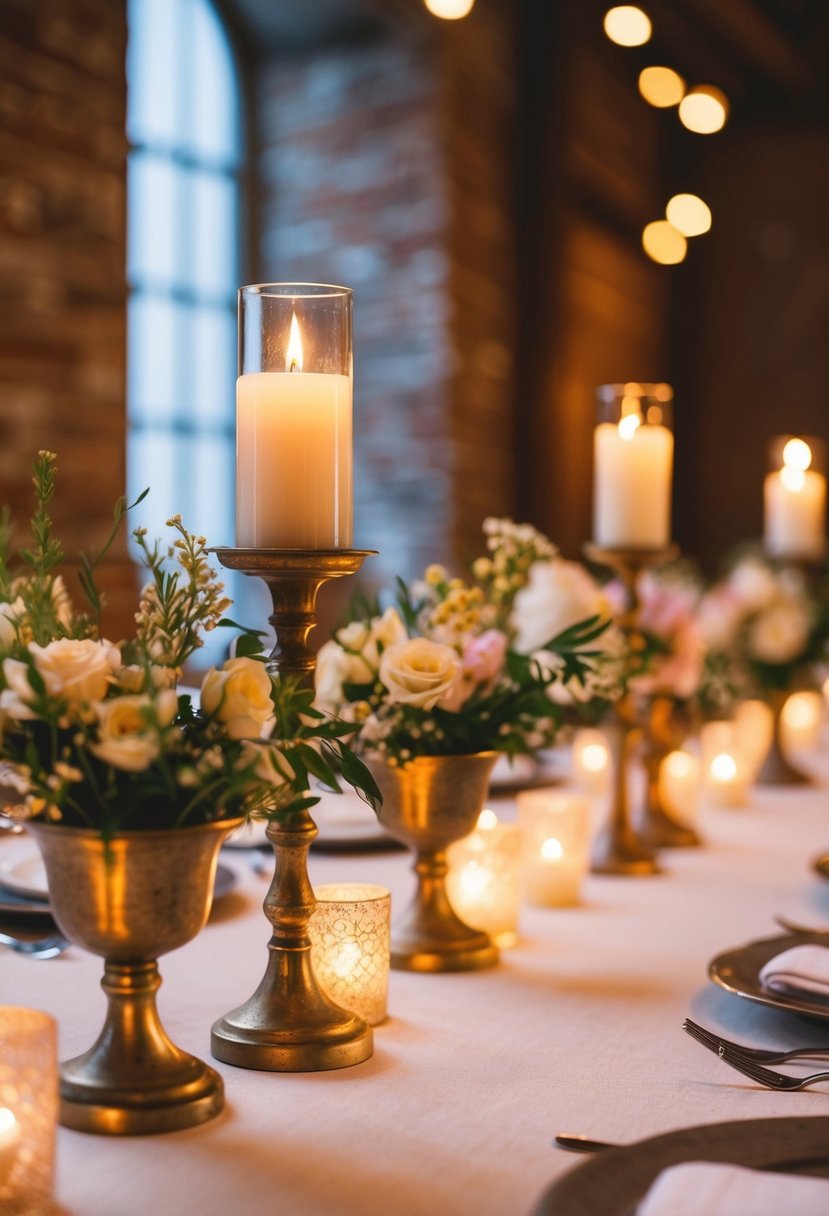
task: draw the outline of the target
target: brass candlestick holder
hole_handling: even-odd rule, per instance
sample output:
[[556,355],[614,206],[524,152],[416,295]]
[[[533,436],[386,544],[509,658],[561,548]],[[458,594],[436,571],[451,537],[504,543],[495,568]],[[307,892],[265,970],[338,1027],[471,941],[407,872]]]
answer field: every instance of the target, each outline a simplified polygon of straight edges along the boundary
[[[246,1003],[217,1020],[211,1031],[211,1050],[215,1058],[232,1065],[267,1071],[317,1071],[353,1066],[371,1057],[373,1050],[373,1033],[362,1018],[339,1007],[324,995],[313,974],[308,924],[316,902],[307,872],[307,853],[318,831],[307,809],[270,823],[265,832],[275,852],[275,874],[262,908],[272,928],[267,968],[259,987]],[[305,682],[311,682],[316,660],[306,641],[316,622],[316,597],[321,586],[330,579],[355,574],[371,551],[338,549],[314,551],[230,548],[215,550],[222,566],[264,579],[270,591],[274,608],[269,620],[276,632],[276,644],[268,661],[280,676],[297,676]]]
[[646,778],[645,798],[639,834],[647,844],[655,848],[684,848],[699,847],[702,843],[699,834],[689,825],[678,822],[665,807],[660,786],[660,770],[664,759],[682,743],[687,731],[679,720],[674,701],[666,696],[655,696],[650,707],[640,754]]
[[[628,786],[628,773],[630,760],[644,733],[633,697],[629,693],[614,704],[615,721],[610,732],[611,753],[614,773],[610,814],[606,827],[599,833],[594,846],[591,868],[593,872],[633,876],[645,876],[661,872],[653,848],[637,834],[630,820]],[[678,555],[678,546],[670,545],[661,549],[607,548],[590,543],[583,546],[587,560],[612,570],[626,587],[627,607],[620,623],[629,633],[635,633],[637,614],[637,580],[642,570],[670,561]]]

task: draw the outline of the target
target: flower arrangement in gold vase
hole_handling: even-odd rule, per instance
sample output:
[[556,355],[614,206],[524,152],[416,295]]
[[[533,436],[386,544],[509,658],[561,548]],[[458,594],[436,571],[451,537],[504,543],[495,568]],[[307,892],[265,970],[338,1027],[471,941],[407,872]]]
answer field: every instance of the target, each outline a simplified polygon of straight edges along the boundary
[[0,760],[8,813],[25,821],[43,853],[54,917],[68,939],[105,959],[103,986],[110,1000],[105,1025],[90,1051],[61,1065],[61,1120],[81,1130],[118,1134],[168,1131],[202,1122],[223,1109],[223,1084],[218,1072],[173,1045],[157,1019],[158,956],[185,943],[204,926],[210,907],[218,850],[225,837],[248,817],[279,818],[318,801],[310,789],[311,774],[338,790],[338,772],[372,798],[377,790],[370,773],[341,740],[352,728],[313,708],[311,692],[273,676],[259,655],[260,635],[239,626],[236,656],[204,675],[198,698],[178,688],[186,664],[200,646],[205,632],[226,624],[230,602],[209,563],[205,539],[189,533],[178,516],[171,518],[172,545],[149,544],[142,528],[133,531],[149,575],[139,600],[134,637],[114,642],[107,639],[95,573],[130,510],[124,499],[117,504],[109,537],[97,555],[81,557],[81,582],[87,606],[77,611],[59,569],[64,553],[51,525],[50,504],[55,489],[56,457],[42,450],[33,465],[36,500],[31,546],[12,557],[10,512],[4,512],[0,529]]

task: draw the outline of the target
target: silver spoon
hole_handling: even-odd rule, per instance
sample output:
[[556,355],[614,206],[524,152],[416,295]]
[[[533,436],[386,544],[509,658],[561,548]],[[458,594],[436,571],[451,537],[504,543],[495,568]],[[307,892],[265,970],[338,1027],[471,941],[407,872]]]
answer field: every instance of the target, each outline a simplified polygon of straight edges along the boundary
[[0,933],[0,944],[29,957],[42,960],[55,957],[63,952],[71,943],[58,932],[45,938],[31,940],[27,940]]

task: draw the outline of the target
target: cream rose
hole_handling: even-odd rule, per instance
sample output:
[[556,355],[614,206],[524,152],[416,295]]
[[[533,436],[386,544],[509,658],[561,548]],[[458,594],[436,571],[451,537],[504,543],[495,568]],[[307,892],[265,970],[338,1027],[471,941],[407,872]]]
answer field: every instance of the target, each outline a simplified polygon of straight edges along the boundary
[[378,671],[381,651],[391,646],[405,642],[407,638],[405,626],[396,609],[389,607],[383,615],[368,622],[356,621],[337,631],[334,639],[344,652],[343,671],[343,683],[365,683],[375,680]]
[[7,686],[0,694],[0,709],[13,718],[19,720],[30,720],[36,717],[30,703],[34,696],[28,677],[29,670],[28,665],[21,661],[8,658],[3,661],[3,676]]
[[[516,596],[511,623],[515,631],[515,649],[521,654],[532,654],[569,627],[593,616],[607,617],[611,615],[609,603],[601,587],[579,563],[557,559],[552,561],[538,562],[531,567],[527,585]],[[591,644],[591,648],[601,648],[603,641],[599,638]]]
[[285,758],[275,746],[269,743],[246,740],[243,745],[240,765],[245,767],[255,762],[254,773],[262,781],[276,788],[286,784],[288,778],[285,774],[289,771]]
[[795,602],[781,601],[759,615],[751,624],[748,635],[748,649],[753,657],[768,664],[781,664],[791,662],[803,653],[809,640],[810,628],[810,618],[804,606]]
[[48,696],[67,700],[91,702],[102,700],[105,695],[113,674],[120,664],[120,654],[117,648],[104,641],[99,642],[88,639],[76,640],[67,638],[56,640],[43,647],[33,642],[28,646],[38,672],[42,676]]
[[19,597],[12,603],[0,603],[0,647],[7,650],[16,640],[18,624],[25,617],[25,608],[22,601]]
[[350,658],[335,641],[330,640],[321,647],[317,655],[315,673],[315,698],[317,707],[324,711],[332,713],[338,712],[344,701],[343,684],[345,680]]
[[208,716],[215,717],[226,725],[228,735],[235,739],[262,737],[265,724],[273,717],[272,686],[271,679],[263,663],[247,657],[229,659],[220,670],[212,668],[206,673],[201,689],[201,706]]
[[380,661],[380,680],[388,691],[390,701],[428,710],[433,708],[443,698],[450,700],[461,675],[461,661],[455,649],[421,637],[390,646],[382,654]]
[[164,691],[154,700],[146,695],[127,695],[113,697],[106,701],[96,702],[93,707],[97,716],[99,741],[90,745],[90,750],[103,762],[124,771],[139,772],[146,770],[159,755],[160,743],[158,728],[164,728],[172,722],[177,710],[177,698],[174,692]]

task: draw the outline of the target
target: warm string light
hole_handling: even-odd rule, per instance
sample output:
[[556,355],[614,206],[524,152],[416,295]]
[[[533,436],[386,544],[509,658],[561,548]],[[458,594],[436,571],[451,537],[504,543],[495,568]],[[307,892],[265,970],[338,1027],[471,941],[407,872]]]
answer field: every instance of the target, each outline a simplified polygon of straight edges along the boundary
[[666,217],[669,223],[686,238],[696,237],[709,231],[712,223],[712,216],[711,211],[707,204],[696,195],[688,193],[683,193],[672,196],[666,207]]
[[652,260],[663,265],[674,265],[682,262],[686,256],[687,248],[687,241],[684,235],[680,232],[667,220],[661,220],[648,223],[642,233],[642,244],[645,251]]
[[446,20],[456,20],[467,16],[474,6],[474,0],[424,0],[425,6],[433,15]]
[[678,105],[685,93],[685,82],[681,76],[671,68],[663,66],[651,66],[643,69],[640,73],[638,83],[640,94],[648,103],[656,108],[668,108]]
[[606,12],[603,23],[605,32],[608,38],[619,46],[634,47],[643,45],[649,41],[652,31],[652,24],[646,13],[640,8],[630,5],[614,6]]
[[728,102],[725,94],[714,86],[706,85],[699,85],[688,91],[680,102],[678,111],[680,120],[689,131],[698,134],[714,134],[722,129],[728,117]]

